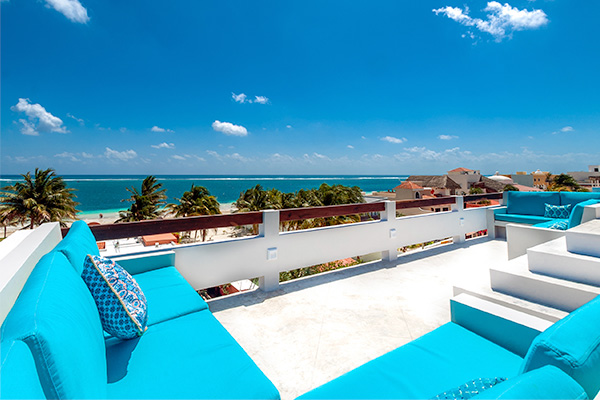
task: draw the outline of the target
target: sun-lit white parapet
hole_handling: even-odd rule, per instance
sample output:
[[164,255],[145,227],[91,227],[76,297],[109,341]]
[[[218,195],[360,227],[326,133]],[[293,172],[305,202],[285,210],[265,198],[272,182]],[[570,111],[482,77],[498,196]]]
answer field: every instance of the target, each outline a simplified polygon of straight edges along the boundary
[[527,249],[565,236],[565,231],[545,228],[535,227],[529,225],[513,224],[506,224],[506,233],[508,253],[508,259],[511,260],[527,253]]
[[12,307],[26,281],[34,267],[42,256],[51,251],[62,238],[59,223],[49,223],[41,226],[34,230],[16,232],[8,238],[0,243],[0,325]]
[[195,289],[201,289],[244,279],[258,278],[264,290],[276,290],[279,284],[279,273],[281,272],[360,255],[381,252],[383,260],[396,260],[398,248],[418,243],[450,237],[459,242],[463,241],[466,233],[487,229],[486,208],[463,209],[460,202],[451,211],[395,218],[395,201],[386,202],[386,210],[381,213],[381,220],[279,233],[279,212],[275,210],[263,211],[263,222],[256,237],[234,239],[221,242],[213,242],[179,246],[174,249],[176,255],[175,266]]

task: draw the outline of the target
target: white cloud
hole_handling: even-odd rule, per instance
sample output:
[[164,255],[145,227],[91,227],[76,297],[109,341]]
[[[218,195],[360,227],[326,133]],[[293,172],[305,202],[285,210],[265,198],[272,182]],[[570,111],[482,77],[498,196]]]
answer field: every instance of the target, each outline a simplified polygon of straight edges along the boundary
[[78,118],[73,115],[69,113],[66,113],[67,117],[74,119],[76,121],[82,126],[84,125],[84,120],[80,118]]
[[119,151],[114,150],[108,147],[106,147],[105,152],[104,154],[106,158],[119,160],[121,161],[125,161],[133,159],[137,157],[137,153],[133,150]]
[[562,128],[561,127],[561,132],[570,132],[574,131],[574,128],[571,126],[566,126]]
[[223,122],[216,120],[212,123],[212,127],[215,131],[220,132],[227,135],[238,136],[242,137],[248,135],[248,132],[246,128],[242,126],[233,124],[228,122]]
[[[531,11],[524,9],[521,10],[506,3],[503,5],[496,1],[490,1],[484,10],[487,14],[485,20],[480,18],[472,18],[469,14],[468,6],[464,9],[448,6],[432,10],[437,15],[442,14],[455,21],[465,26],[474,28],[482,32],[492,35],[498,42],[508,36],[510,37],[514,31],[531,30],[536,29],[547,24],[549,21],[546,14],[541,9],[535,9]],[[473,32],[468,31],[469,37],[474,38]]]
[[266,96],[255,96],[255,98],[254,103],[265,104],[266,104],[270,101],[269,100]]
[[120,127],[122,128],[119,128],[119,130],[121,133],[125,133],[127,130],[128,129],[124,127]]
[[452,135],[440,135],[437,137],[441,140],[447,140],[458,139],[458,136]]
[[157,126],[153,126],[151,129],[152,132],[162,133],[166,132],[171,133],[175,132],[173,130],[169,129],[162,128]]
[[227,158],[238,161],[245,162],[249,160],[238,153],[232,153],[234,154],[230,154],[226,155]]
[[81,155],[84,158],[89,158],[87,159],[93,158],[95,157],[91,154],[84,152],[82,152]]
[[347,145],[347,148],[352,149],[354,149],[354,146],[350,145]]
[[390,143],[399,144],[404,142],[408,139],[404,138],[399,138],[388,136],[386,136],[380,139],[383,141],[385,141]]
[[243,103],[247,102],[247,96],[243,93],[236,95],[236,94],[232,92],[232,96],[233,100],[239,103]]
[[178,160],[186,160],[186,158],[182,156],[178,155],[173,155],[172,158]]
[[172,143],[168,143],[164,142],[157,145],[151,145],[152,148],[159,149],[163,148],[166,149],[171,149],[175,148],[175,145]]
[[22,119],[18,120],[22,124],[21,133],[27,135],[38,136],[40,132],[51,132],[66,133],[68,132],[61,119],[48,112],[44,107],[39,104],[30,103],[30,99],[20,98],[16,105],[11,107],[11,110],[17,112],[23,112],[28,118],[28,120]]
[[326,160],[330,161],[331,159],[325,155],[314,152],[313,154],[313,158],[314,157],[321,160]]
[[81,161],[80,159],[75,156],[75,154],[68,152],[65,151],[65,152],[53,155],[55,156],[53,157],[69,159],[70,161],[77,162]]
[[77,0],[46,0],[47,7],[51,7],[64,15],[73,22],[82,23],[88,23],[89,19],[86,8]]
[[286,128],[288,129],[292,129],[294,128],[290,125],[286,125]]

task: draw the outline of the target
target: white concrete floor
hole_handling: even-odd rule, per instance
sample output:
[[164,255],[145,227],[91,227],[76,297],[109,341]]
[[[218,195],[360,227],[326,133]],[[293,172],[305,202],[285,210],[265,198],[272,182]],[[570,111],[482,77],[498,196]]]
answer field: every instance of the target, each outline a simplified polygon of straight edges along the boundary
[[450,321],[449,302],[454,286],[489,287],[489,267],[507,260],[506,242],[479,238],[462,244],[445,246],[399,257],[397,262],[375,262],[283,284],[278,291],[267,293],[256,291],[211,301],[209,305],[214,314],[280,391],[282,399],[292,399],[332,379],[398,347]]

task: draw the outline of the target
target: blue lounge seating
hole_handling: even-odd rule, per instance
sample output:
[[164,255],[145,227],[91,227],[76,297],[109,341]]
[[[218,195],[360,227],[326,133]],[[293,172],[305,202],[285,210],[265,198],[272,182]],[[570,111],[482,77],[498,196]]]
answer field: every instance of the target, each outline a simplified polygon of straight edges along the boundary
[[149,319],[148,330],[139,339],[121,340],[104,333],[95,303],[80,274],[85,255],[98,253],[93,234],[83,222],[76,222],[66,237],[37,263],[2,327],[1,336],[2,355],[1,388],[3,398],[234,398],[279,399],[278,391],[240,346],[214,317],[205,303],[173,266],[159,264],[143,267],[143,259],[138,259],[134,276],[147,296]]
[[583,206],[594,204],[600,202],[600,193],[594,192],[506,192],[507,207],[499,208],[494,210],[494,217],[496,221],[512,223],[527,224],[544,228],[548,227],[559,220],[550,218],[544,216],[545,210],[545,204],[558,205],[571,205],[571,215],[567,221],[567,230],[580,224],[583,212]]
[[383,399],[400,398],[407,399],[430,398],[459,386],[472,379],[502,377],[509,378],[495,387],[490,392],[484,391],[480,398],[528,398],[532,399],[569,398],[594,398],[600,389],[600,296],[555,323],[534,339],[523,358],[453,322],[447,324],[399,348],[361,366],[301,396],[300,399]]

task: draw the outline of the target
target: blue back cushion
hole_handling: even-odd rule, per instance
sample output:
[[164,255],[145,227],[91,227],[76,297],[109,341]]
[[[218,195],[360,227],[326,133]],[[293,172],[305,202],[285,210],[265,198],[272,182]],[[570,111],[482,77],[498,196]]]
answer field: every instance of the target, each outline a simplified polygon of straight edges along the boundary
[[486,390],[478,396],[472,397],[476,399],[482,398],[487,399],[588,399],[587,394],[580,385],[556,367],[550,366],[543,367],[523,374],[498,384]]
[[515,192],[511,191],[506,193],[507,197],[507,214],[518,214],[544,216],[545,210],[545,204],[560,205],[560,196],[558,192]]
[[88,254],[95,255],[99,255],[99,250],[97,246],[95,238],[87,224],[83,221],[79,220],[74,222],[70,228],[68,233],[62,241],[58,243],[54,250],[64,254],[78,274],[80,275],[83,269],[83,265],[86,257]]
[[583,216],[584,206],[600,203],[600,200],[586,200],[575,205],[569,219],[568,224],[568,229],[578,226],[581,222]]
[[571,209],[578,203],[582,202],[587,200],[596,199],[600,200],[600,193],[594,192],[560,192],[560,197],[561,205],[566,205],[571,204]]
[[30,351],[25,343],[21,341],[3,341],[0,345],[1,364],[0,369],[0,393],[4,399],[46,399],[40,383],[34,360]]
[[62,253],[53,251],[42,258],[33,270],[22,291],[2,326],[2,340],[21,340],[27,344],[33,356],[44,391],[49,398],[102,398],[106,396],[107,377],[105,347],[99,315],[93,299],[86,285]]
[[549,327],[534,340],[524,360],[522,371],[527,372],[541,367],[545,365],[553,365],[561,369],[576,380],[586,391],[590,398],[594,398],[600,387],[600,296],[599,296],[571,313],[566,317]]

